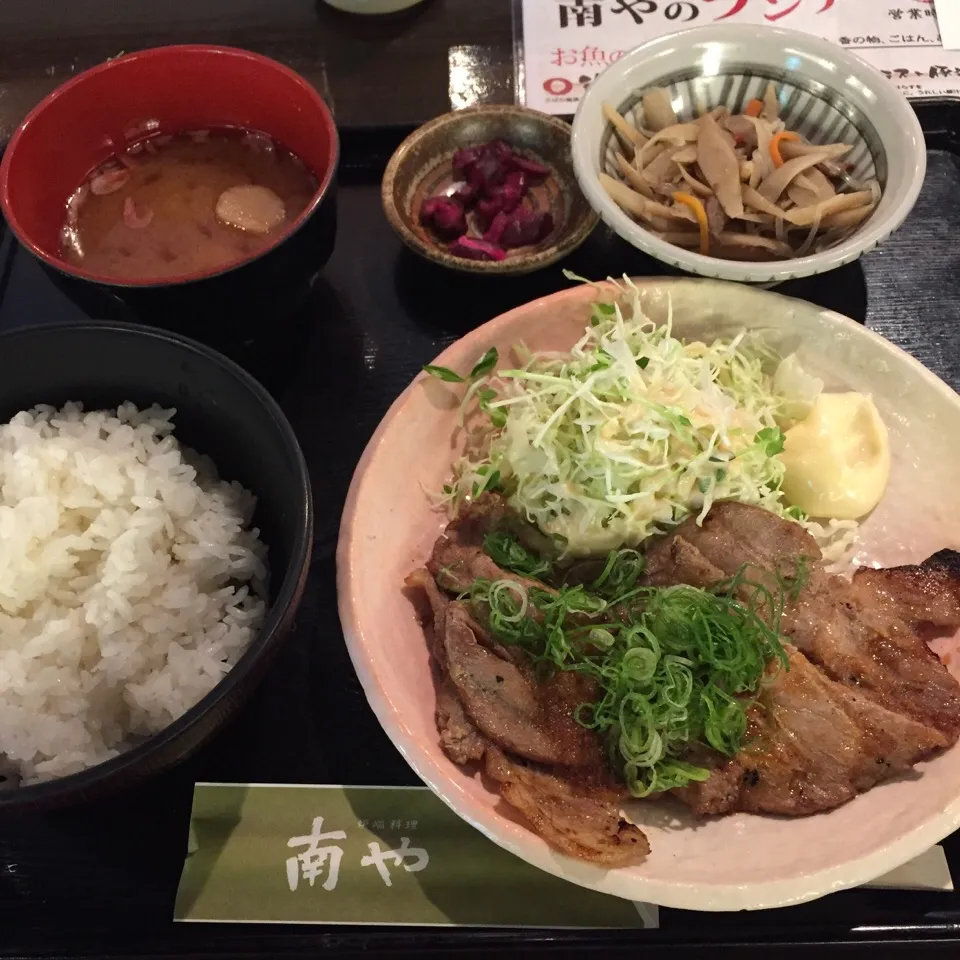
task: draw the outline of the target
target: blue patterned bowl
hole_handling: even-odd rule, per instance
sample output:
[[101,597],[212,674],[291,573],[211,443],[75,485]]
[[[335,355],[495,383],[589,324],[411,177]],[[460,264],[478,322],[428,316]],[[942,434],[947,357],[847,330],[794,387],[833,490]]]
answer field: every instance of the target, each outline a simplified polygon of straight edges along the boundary
[[[872,250],[901,225],[917,200],[926,171],[926,152],[922,130],[910,104],[879,71],[841,47],[808,34],[769,27],[713,25],[663,37],[632,50],[593,81],[574,118],[572,148],[575,173],[585,196],[604,221],[625,240],[661,261],[696,275],[768,285],[832,270]],[[601,106],[608,102],[635,128],[642,119],[641,94],[655,87],[666,88],[679,120],[692,120],[704,111],[723,105],[738,114],[751,98],[761,98],[771,80],[776,86],[781,116],[788,128],[814,143],[844,142],[853,146],[843,160],[851,165],[849,177],[860,182],[876,179],[883,194],[873,213],[851,234],[831,248],[792,259],[762,262],[726,260],[672,245],[625,213],[608,195],[598,178],[601,171],[620,179],[616,161],[618,142]]]

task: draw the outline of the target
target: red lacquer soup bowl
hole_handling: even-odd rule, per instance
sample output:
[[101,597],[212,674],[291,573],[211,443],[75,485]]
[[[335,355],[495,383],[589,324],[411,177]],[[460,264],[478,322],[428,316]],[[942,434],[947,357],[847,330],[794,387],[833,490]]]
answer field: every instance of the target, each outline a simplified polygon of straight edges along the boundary
[[[14,133],[0,166],[0,207],[14,234],[73,299],[90,312],[131,317],[208,340],[235,337],[267,315],[273,320],[298,303],[332,251],[336,226],[335,181],[339,144],[332,116],[322,97],[306,79],[271,59],[240,49],[200,45],[160,47],[120,56],[74,77],[40,102]],[[300,158],[316,178],[317,188],[303,212],[263,251],[219,269],[156,280],[135,281],[98,274],[72,264],[61,255],[61,233],[69,197],[99,164],[144,136],[144,131],[172,134],[213,128],[234,128],[265,134]]]

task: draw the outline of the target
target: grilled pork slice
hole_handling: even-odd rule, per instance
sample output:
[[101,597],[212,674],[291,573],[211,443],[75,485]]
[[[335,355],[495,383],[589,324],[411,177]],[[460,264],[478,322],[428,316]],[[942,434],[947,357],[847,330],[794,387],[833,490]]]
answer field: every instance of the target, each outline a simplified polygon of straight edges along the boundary
[[487,739],[516,755],[539,762],[574,767],[600,767],[604,761],[598,736],[577,723],[574,715],[578,705],[595,700],[597,691],[587,677],[563,671],[544,681],[537,681],[529,664],[503,649],[473,618],[467,605],[459,601],[450,601],[440,593],[427,570],[417,570],[407,578],[407,585],[423,589],[432,606],[434,634],[432,648],[437,668],[436,684],[438,696],[436,717],[444,751],[459,764],[480,758]]
[[903,583],[908,589],[920,568],[895,568],[884,571],[884,579],[874,576],[875,571],[855,574],[852,584],[836,579],[828,580],[824,589],[804,591],[797,602],[789,606],[783,621],[783,632],[831,678],[860,691],[878,704],[941,730],[952,745],[960,734],[960,686],[928,646],[926,640],[960,627],[960,616],[950,625],[905,617],[899,605],[888,598],[898,593]]
[[602,762],[602,751],[598,738],[575,721],[573,713],[579,704],[595,699],[595,691],[586,689],[584,679],[574,674],[560,673],[546,682],[536,682],[531,671],[502,658],[478,641],[476,627],[462,605],[452,604],[447,614],[444,647],[448,672],[468,716],[485,737],[513,753],[538,762],[572,767],[597,766]]
[[418,591],[422,591],[422,595],[428,601],[432,622],[432,630],[427,633],[430,650],[436,659],[442,662],[443,658],[442,638],[445,632],[446,614],[451,601],[436,585],[433,575],[426,568],[418,568],[408,575],[404,583],[410,589],[414,598],[418,598]]
[[787,602],[780,631],[830,678],[853,689],[879,705],[942,731],[952,745],[960,734],[960,686],[925,642],[960,629],[960,580],[942,559],[921,566],[857,571],[851,583],[824,573],[816,543],[801,527],[757,507],[725,501],[714,505],[701,526],[689,519],[648,551],[649,583],[689,582],[702,586],[709,582],[711,567],[729,577],[748,564],[747,576],[775,585],[769,570],[792,574],[800,560],[807,571],[807,581],[796,602]]
[[673,535],[660,538],[646,553],[647,566],[643,581],[645,585],[659,587],[685,584],[703,589],[710,587],[724,580],[727,576],[723,570],[713,564],[692,544],[680,533],[681,527]]
[[478,579],[496,580],[506,577],[528,586],[544,587],[540,583],[503,570],[482,550],[486,534],[496,531],[508,532],[537,554],[551,551],[551,541],[530,524],[523,521],[500,495],[486,493],[471,503],[464,505],[456,518],[450,522],[436,543],[427,566],[442,588],[453,593],[463,593]]
[[406,585],[416,594],[420,590],[428,601],[432,618],[432,630],[427,632],[432,658],[433,674],[436,696],[435,719],[442,749],[455,762],[462,765],[482,759],[487,743],[466,714],[456,688],[448,674],[443,643],[446,627],[447,610],[452,603],[437,587],[432,575],[423,567],[406,577]]
[[621,792],[608,785],[590,781],[579,783],[568,775],[564,777],[511,759],[494,747],[486,753],[486,773],[498,782],[503,799],[526,817],[539,835],[561,852],[577,858],[610,867],[626,866],[640,861],[649,854],[650,848],[644,833],[621,817]]
[[882,569],[862,568],[855,573],[852,582],[853,601],[863,609],[869,609],[887,619],[894,618],[906,624],[929,639],[954,633],[960,626],[960,555],[950,551],[942,551],[921,565]]
[[[610,867],[638,862],[650,852],[644,833],[619,816],[623,789],[613,784],[598,737],[577,724],[574,714],[578,705],[595,699],[596,691],[587,678],[564,671],[545,681],[537,683],[530,669],[498,653],[502,649],[473,619],[466,604],[446,598],[427,569],[419,569],[407,577],[407,586],[423,592],[429,602],[433,629],[432,648],[437,695],[436,720],[443,750],[460,765],[486,758],[486,771],[498,784],[504,800],[529,819],[533,829],[560,852]],[[532,759],[550,763],[550,767],[529,764]]]
[[[653,577],[670,566],[673,537],[680,537],[699,554],[698,563],[720,570],[724,578],[734,576],[747,564],[750,579],[775,587],[777,570],[790,577],[795,571],[797,558],[804,558],[808,587],[817,587],[826,576],[820,565],[821,552],[814,539],[798,524],[783,519],[759,507],[724,500],[713,505],[700,526],[692,517],[677,527],[674,533],[657,541],[647,552],[648,570]],[[691,554],[686,561],[691,564],[695,557]]]
[[442,674],[437,685],[437,699],[435,711],[435,719],[442,748],[449,758],[459,765],[465,765],[482,759],[489,743],[477,729],[466,713],[460,700],[455,686],[447,674]]
[[507,577],[522,582],[522,577],[507,573],[477,545],[463,543],[454,537],[444,535],[436,543],[427,567],[443,589],[456,594],[467,592],[477,579],[481,579],[494,581]]
[[699,815],[711,815],[739,811],[797,816],[831,809],[844,803],[878,783],[903,772],[947,745],[947,738],[937,730],[879,706],[857,692],[822,675],[798,650],[787,644],[789,669],[781,670],[752,713],[748,747],[731,760],[719,762],[707,781],[676,791]]

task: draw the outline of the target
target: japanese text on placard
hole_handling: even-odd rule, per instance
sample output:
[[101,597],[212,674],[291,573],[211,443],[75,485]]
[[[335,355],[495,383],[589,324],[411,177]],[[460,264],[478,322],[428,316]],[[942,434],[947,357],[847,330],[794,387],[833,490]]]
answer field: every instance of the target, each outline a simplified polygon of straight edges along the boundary
[[[303,879],[311,887],[322,877],[321,888],[328,891],[336,890],[344,854],[341,843],[347,839],[347,832],[343,829],[324,831],[324,816],[318,816],[313,819],[311,832],[307,835],[291,837],[286,844],[290,849],[304,848],[299,853],[286,859],[286,874],[289,890],[296,891]],[[402,869],[408,873],[418,873],[429,865],[429,855],[426,849],[412,846],[409,836],[401,836],[398,848],[384,850],[378,840],[367,843],[368,853],[360,858],[358,866],[362,868],[373,866],[386,887],[392,887],[394,882],[389,868]],[[394,821],[389,822],[394,830],[416,830],[417,821]],[[388,821],[359,821],[358,826],[362,828],[385,829]]]

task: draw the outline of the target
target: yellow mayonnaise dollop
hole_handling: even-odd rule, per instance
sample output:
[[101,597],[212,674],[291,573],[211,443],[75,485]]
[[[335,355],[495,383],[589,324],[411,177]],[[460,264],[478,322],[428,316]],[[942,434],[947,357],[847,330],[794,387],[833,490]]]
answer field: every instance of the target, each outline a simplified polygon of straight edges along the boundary
[[890,454],[887,430],[871,398],[862,393],[821,393],[807,418],[787,431],[782,459],[786,468],[782,488],[786,500],[812,517],[843,519],[857,519],[872,510],[881,499],[889,478]]

